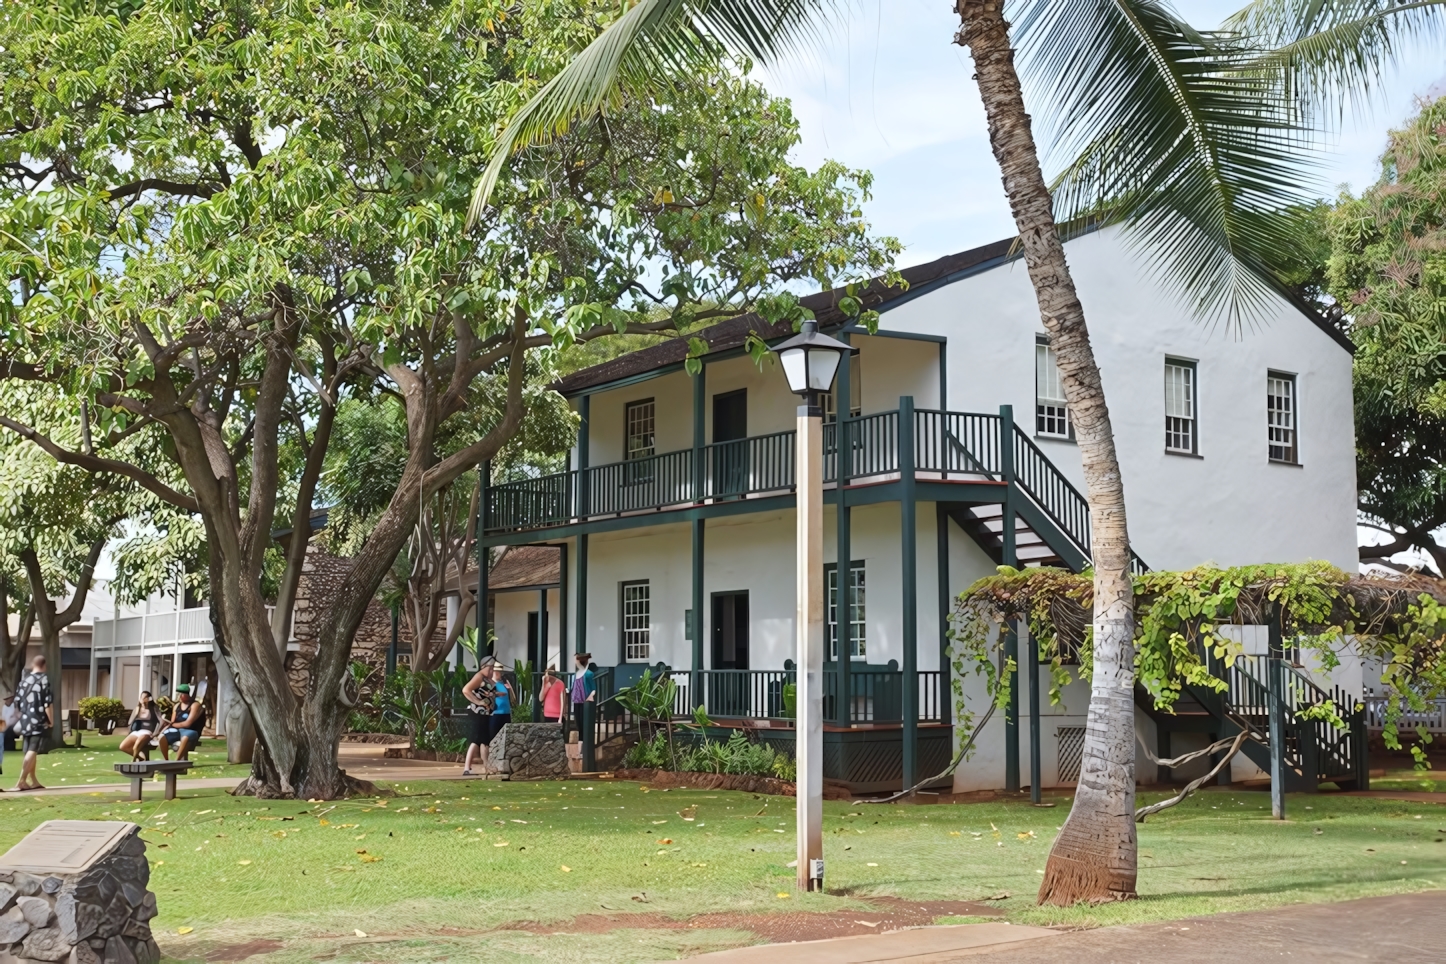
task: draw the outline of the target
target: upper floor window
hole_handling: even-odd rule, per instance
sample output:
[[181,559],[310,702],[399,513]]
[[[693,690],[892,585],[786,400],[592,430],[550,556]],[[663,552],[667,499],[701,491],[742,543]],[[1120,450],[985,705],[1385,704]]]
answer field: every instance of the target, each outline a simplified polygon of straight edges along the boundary
[[624,582],[621,586],[621,593],[623,657],[625,661],[647,661],[650,657],[651,611],[650,583],[646,581]]
[[[864,658],[866,654],[865,611],[865,570],[863,561],[853,561],[850,568],[850,579],[851,583],[848,603],[850,630],[850,655],[855,658]],[[826,564],[825,571],[827,610],[827,651],[831,660],[838,658],[838,564]]]
[[1196,367],[1195,362],[1166,358],[1164,374],[1166,452],[1182,454],[1196,454],[1198,445]]
[[624,455],[626,461],[650,457],[655,454],[655,405],[653,399],[646,399],[627,404],[625,410],[625,422],[626,438]]
[[1296,379],[1294,375],[1271,371],[1267,377],[1267,427],[1269,460],[1294,464],[1298,461],[1296,411]]
[[1061,375],[1057,363],[1057,357],[1045,338],[1038,338],[1036,345],[1036,435],[1057,438],[1072,438],[1073,434],[1067,408]]

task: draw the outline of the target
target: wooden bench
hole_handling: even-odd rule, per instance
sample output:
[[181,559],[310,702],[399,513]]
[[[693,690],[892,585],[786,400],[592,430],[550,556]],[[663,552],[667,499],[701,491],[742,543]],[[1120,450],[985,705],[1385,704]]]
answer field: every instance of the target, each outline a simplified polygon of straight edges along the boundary
[[144,761],[115,763],[114,767],[116,771],[130,777],[133,789],[132,802],[142,801],[143,782],[149,779],[156,773],[163,773],[165,777],[164,800],[175,800],[177,775],[188,771],[193,765],[192,761],[183,760],[163,761]]

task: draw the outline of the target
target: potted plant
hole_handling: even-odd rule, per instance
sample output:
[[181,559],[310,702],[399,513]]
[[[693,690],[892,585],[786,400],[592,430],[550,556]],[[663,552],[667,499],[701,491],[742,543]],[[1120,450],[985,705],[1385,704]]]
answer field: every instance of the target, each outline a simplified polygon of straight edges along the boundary
[[109,735],[113,732],[117,724],[124,720],[129,714],[122,700],[106,697],[96,696],[82,698],[79,702],[78,709],[81,717],[95,723],[102,734]]

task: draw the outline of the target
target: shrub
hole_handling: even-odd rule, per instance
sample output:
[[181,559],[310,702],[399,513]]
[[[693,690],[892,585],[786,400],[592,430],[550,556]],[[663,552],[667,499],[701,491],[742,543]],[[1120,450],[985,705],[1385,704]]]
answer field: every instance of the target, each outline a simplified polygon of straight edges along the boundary
[[82,698],[78,705],[79,712],[82,717],[97,723],[101,723],[107,720],[115,720],[120,723],[128,718],[129,712],[121,700],[107,697],[95,696]]
[[657,769],[739,775],[777,776],[781,765],[786,764],[786,772],[793,773],[793,765],[791,759],[780,755],[770,745],[751,742],[742,730],[736,730],[723,742],[704,739],[691,746],[679,747],[676,756],[676,765],[672,765],[672,757],[665,734],[656,734],[652,740],[643,741],[631,748],[625,756],[624,765],[632,768]]

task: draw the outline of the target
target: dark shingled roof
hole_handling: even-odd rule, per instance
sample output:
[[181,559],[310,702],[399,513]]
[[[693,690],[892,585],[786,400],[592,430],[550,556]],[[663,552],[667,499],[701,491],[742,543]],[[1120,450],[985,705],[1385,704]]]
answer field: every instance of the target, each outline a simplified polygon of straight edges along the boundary
[[[919,288],[947,279],[952,275],[1005,257],[1014,241],[1007,239],[944,257],[929,263],[904,269],[900,273],[908,286],[887,287],[882,279],[874,279],[858,293],[866,308],[875,309],[917,293]],[[587,389],[683,362],[688,354],[688,338],[678,337],[573,373],[560,380],[554,387],[564,395],[572,395]],[[742,347],[750,330],[769,342],[792,334],[791,323],[772,325],[755,313],[747,313],[709,327],[693,336],[705,340],[711,353]],[[802,297],[801,304],[812,311],[823,328],[840,326],[849,320],[835,305],[847,293],[841,288]]]
[[512,546],[507,548],[490,570],[488,581],[489,591],[558,585],[560,568],[560,551],[557,547],[543,546]]

